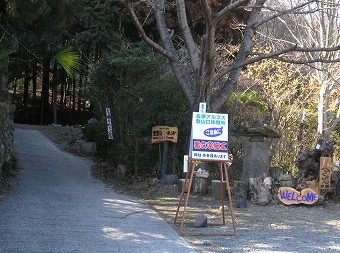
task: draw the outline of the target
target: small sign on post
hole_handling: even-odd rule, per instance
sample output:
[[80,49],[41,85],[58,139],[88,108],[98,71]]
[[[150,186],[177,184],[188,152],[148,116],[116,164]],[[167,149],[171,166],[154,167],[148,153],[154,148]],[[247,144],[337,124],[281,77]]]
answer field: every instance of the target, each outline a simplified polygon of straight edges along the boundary
[[331,179],[332,171],[331,166],[332,158],[330,157],[320,157],[320,174],[319,185],[321,190],[329,190],[331,187]]
[[109,139],[113,139],[112,127],[112,123],[111,116],[110,108],[106,108],[106,119],[107,123],[108,137]]
[[161,161],[161,178],[162,178],[166,175],[167,167],[168,152],[169,142],[172,142],[177,143],[178,132],[178,128],[176,127],[162,126],[154,126],[156,127],[152,127],[152,134],[151,143],[163,143],[163,149]]
[[177,143],[178,133],[178,129],[177,127],[161,126],[156,126],[152,127],[152,136],[151,143],[159,143],[168,141],[172,142]]
[[199,108],[199,112],[202,113],[206,113],[206,103],[200,103]]
[[186,173],[188,172],[189,156],[188,155],[184,155],[183,162],[183,172]]

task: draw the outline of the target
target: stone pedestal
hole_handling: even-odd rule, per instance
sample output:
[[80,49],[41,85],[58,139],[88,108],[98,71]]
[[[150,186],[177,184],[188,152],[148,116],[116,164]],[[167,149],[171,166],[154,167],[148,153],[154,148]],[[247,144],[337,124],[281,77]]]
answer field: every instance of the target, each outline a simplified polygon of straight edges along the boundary
[[270,163],[269,158],[269,145],[265,138],[272,137],[278,138],[275,136],[271,136],[271,134],[267,133],[265,128],[261,128],[257,129],[255,128],[249,130],[245,136],[251,137],[243,143],[244,153],[243,167],[242,176],[242,181],[247,184],[249,184],[248,188],[249,190],[250,196],[252,196],[252,202],[258,204],[263,205],[268,204],[272,197],[270,191],[264,185],[264,181],[269,175],[269,167]]
[[179,179],[179,189],[178,187],[179,192],[181,192],[183,188],[184,187],[185,187],[184,192],[185,193],[187,193],[189,188],[189,181],[188,179],[185,185],[185,179]]
[[195,175],[193,179],[193,193],[204,195],[207,193],[208,180],[206,175],[202,173],[195,173]]
[[[220,185],[221,181],[219,180],[212,180],[212,194],[215,199],[221,199],[221,189]],[[226,183],[227,182],[223,181],[223,195],[225,199],[227,196]]]
[[249,141],[245,141],[243,145],[244,151],[243,169],[242,174],[242,180],[248,183],[250,178],[257,178],[267,176],[269,175],[269,147],[268,143],[264,141],[264,138],[254,137],[250,137]]
[[247,206],[247,199],[248,187],[248,183],[246,183],[242,181],[234,181],[233,194],[237,201],[236,207],[239,208],[246,208]]

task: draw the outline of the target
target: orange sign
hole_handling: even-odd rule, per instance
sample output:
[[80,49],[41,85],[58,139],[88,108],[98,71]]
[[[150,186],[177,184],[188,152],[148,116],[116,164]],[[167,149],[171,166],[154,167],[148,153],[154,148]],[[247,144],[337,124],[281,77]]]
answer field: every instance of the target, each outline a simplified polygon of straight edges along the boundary
[[178,133],[178,129],[177,127],[161,126],[154,126],[156,127],[152,127],[152,138],[151,142],[154,143],[158,143],[162,142],[169,141],[177,143]]
[[313,204],[318,200],[318,196],[316,192],[313,190],[309,188],[304,189],[300,192],[293,188],[289,187],[280,187],[278,193],[278,197],[281,202],[287,205],[298,204],[305,204],[309,205]]

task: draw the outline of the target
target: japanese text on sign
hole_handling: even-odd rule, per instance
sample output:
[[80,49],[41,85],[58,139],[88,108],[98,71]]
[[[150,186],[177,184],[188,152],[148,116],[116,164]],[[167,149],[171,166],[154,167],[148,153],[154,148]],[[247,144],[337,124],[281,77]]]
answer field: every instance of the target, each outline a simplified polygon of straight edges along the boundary
[[331,187],[331,177],[332,173],[331,168],[331,161],[332,161],[331,157],[321,157],[320,160],[320,176],[319,180],[320,184],[320,189],[330,189]]
[[113,139],[112,128],[112,124],[111,115],[110,108],[106,108],[106,117],[107,123],[108,137],[109,139]]
[[168,141],[177,143],[178,134],[178,130],[177,127],[161,126],[156,126],[152,128],[152,143],[156,143]]
[[219,160],[228,160],[228,114],[202,113],[195,112],[193,113],[192,128],[192,134],[190,146],[190,157],[194,159]]

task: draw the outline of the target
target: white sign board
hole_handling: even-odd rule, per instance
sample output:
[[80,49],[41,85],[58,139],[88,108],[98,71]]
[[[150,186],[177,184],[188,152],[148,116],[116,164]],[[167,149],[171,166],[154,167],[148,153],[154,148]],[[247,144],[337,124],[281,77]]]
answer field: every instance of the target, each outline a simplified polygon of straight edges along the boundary
[[186,172],[184,173],[188,172],[188,157],[189,159],[188,155],[184,155],[183,164],[183,172]]
[[192,133],[190,147],[190,154],[191,159],[198,160],[211,160],[224,161],[228,160],[228,114],[204,113],[194,112],[192,122]]
[[206,113],[206,103],[200,103],[199,106],[199,112],[202,113]]

